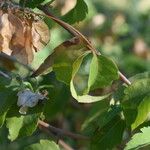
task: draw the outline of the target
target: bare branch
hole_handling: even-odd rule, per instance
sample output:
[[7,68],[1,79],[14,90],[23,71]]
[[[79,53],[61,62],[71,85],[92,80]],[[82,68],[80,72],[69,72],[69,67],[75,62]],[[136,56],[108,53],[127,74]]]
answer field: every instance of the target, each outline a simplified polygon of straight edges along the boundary
[[[72,26],[65,22],[59,19],[55,16],[49,11],[49,6],[47,5],[43,5],[45,6],[39,6],[38,8],[44,12],[48,18],[49,18],[53,20],[63,27],[65,29],[71,34],[74,36],[79,37],[80,37],[89,49],[97,54],[99,54],[99,53],[87,38],[80,32]],[[41,15],[40,13],[39,15]]]
[[1,75],[6,78],[9,79],[11,79],[11,77],[7,74],[1,71],[0,70],[0,75]]
[[131,82],[120,72],[119,71],[120,78],[122,81],[128,85],[131,85]]
[[45,128],[51,131],[52,133],[60,135],[67,136],[73,139],[87,140],[91,140],[90,139],[89,137],[78,134],[73,133],[65,130],[54,127],[49,124],[44,122],[40,120],[39,119],[38,124],[44,128]]
[[43,126],[39,123],[38,124],[39,129],[43,131],[49,135],[54,139],[56,143],[59,143],[57,144],[65,150],[75,150],[71,147],[61,139],[59,139],[47,128]]

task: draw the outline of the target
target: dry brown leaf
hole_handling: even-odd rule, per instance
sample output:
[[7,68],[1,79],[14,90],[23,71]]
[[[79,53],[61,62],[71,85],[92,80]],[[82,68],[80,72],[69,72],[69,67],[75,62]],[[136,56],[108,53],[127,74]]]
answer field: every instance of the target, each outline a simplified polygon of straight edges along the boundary
[[31,63],[34,57],[32,49],[32,37],[31,28],[28,26],[27,25],[25,32],[24,37],[25,35],[25,48],[27,56],[28,63]]
[[12,50],[12,54],[11,55],[16,57],[19,61],[25,64],[28,64],[32,62],[33,58],[32,43],[32,39],[31,30],[30,26],[26,25],[23,24],[21,20],[17,17],[11,14],[9,14],[9,20],[13,26],[14,28],[14,33],[12,37],[12,39],[10,43],[10,49]]
[[[33,55],[32,47],[32,43],[31,28],[29,26],[25,26],[24,29],[24,31],[22,37],[22,43],[18,44],[20,43],[16,43],[16,45],[14,44],[11,45],[12,50],[13,48],[12,56],[14,56],[21,62],[25,64],[30,64],[33,60],[34,56]],[[20,39],[16,39],[17,42]]]
[[28,16],[29,15],[22,17],[14,11],[8,10],[8,13],[4,13],[1,9],[0,12],[0,52],[2,52],[8,55],[14,56],[15,57],[21,62],[25,64],[29,64],[33,61],[34,55],[34,50],[36,51],[41,49],[48,43],[49,39],[49,30],[47,26],[44,22],[40,21],[35,21],[33,16],[29,16],[29,19]]
[[12,38],[12,37],[14,30],[13,26],[12,25],[9,21],[8,19],[8,15],[9,14],[6,13],[2,14],[0,18],[1,22],[1,24],[0,22],[1,26],[0,29],[1,27],[0,33],[2,41],[0,44],[1,44],[2,51],[1,49],[1,51],[9,55],[11,55],[12,51],[9,47],[9,44]]
[[48,27],[43,21],[36,21],[38,22],[33,22],[32,25],[32,37],[33,47],[35,51],[42,49],[49,41],[50,39],[50,35]]

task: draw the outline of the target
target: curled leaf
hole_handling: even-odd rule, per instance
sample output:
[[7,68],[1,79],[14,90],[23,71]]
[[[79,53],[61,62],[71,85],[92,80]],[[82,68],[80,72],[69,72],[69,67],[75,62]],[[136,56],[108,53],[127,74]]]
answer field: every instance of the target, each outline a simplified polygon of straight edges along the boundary
[[[32,77],[33,77],[37,76],[41,74],[51,67],[53,66],[53,68],[56,73],[59,77],[57,77],[61,80],[63,80],[61,74],[62,76],[62,71],[60,74],[61,68],[64,74],[65,72],[66,74],[67,75],[63,75],[65,79],[67,79],[66,76],[69,76],[68,79],[71,78],[72,66],[73,63],[75,59],[79,57],[85,51],[89,49],[87,48],[86,48],[83,42],[80,38],[76,37],[73,38],[62,43],[54,49],[54,52],[48,56],[45,60],[40,66],[32,75]],[[64,81],[67,82],[68,84],[68,81]]]

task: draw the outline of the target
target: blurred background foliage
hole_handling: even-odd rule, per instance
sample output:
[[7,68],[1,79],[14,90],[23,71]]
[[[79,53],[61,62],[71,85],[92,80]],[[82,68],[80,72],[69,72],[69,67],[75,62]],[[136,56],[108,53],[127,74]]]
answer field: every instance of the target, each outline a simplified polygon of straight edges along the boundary
[[[78,23],[73,24],[73,26],[83,33],[96,47],[101,53],[113,59],[117,64],[119,68],[123,73],[129,77],[138,73],[150,71],[150,0],[85,0],[88,6],[88,13],[86,19]],[[59,82],[55,77],[54,72],[40,77],[37,80],[39,85],[45,85],[44,89],[48,90],[50,99],[46,101],[45,109],[44,114],[46,118],[46,121],[57,127],[69,130],[76,133],[81,131],[81,127],[85,120],[88,115],[89,110],[94,110],[100,104],[98,109],[102,109],[103,105],[107,105],[100,102],[93,105],[89,104],[79,104],[71,97],[69,87],[63,83]],[[49,20],[45,20],[49,26],[51,34],[51,39],[48,45],[44,49],[39,52],[35,54],[35,58],[32,64],[32,68],[36,69],[53,50],[55,47],[67,39],[71,37],[64,29],[55,23]],[[54,13],[60,18],[75,6],[76,0],[55,0],[52,4]],[[27,145],[32,142],[33,143],[41,137],[46,138],[47,137],[40,132],[42,131],[37,131],[33,137],[29,137],[16,140],[7,148],[12,150],[21,149],[25,145]],[[88,149],[88,142],[80,141],[76,141],[65,137],[65,141],[74,147],[75,149],[84,150]],[[5,149],[6,144],[8,141],[1,140],[7,135],[3,127],[0,131],[0,142],[1,144],[0,149]],[[36,81],[31,81],[35,87],[39,86],[34,82]],[[101,88],[100,90],[99,90],[94,93],[98,94],[102,92]],[[83,75],[86,71],[86,69],[83,69]]]

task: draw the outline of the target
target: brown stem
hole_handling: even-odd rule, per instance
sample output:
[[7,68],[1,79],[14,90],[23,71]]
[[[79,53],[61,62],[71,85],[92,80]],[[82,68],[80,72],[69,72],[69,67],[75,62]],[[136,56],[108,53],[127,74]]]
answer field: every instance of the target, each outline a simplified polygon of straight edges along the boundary
[[48,18],[50,18],[56,22],[65,29],[72,35],[78,37],[80,37],[89,49],[97,54],[99,53],[93,46],[89,40],[80,32],[74,28],[74,27],[63,21],[59,19],[55,16],[49,11],[49,6],[47,5],[42,6],[41,4],[41,6],[37,7],[44,12]]
[[119,75],[121,80],[128,85],[131,85],[131,83],[119,70]]
[[66,143],[61,139],[59,139],[47,128],[39,123],[38,124],[39,129],[43,131],[49,135],[51,136],[49,137],[51,137],[57,142],[55,143],[59,143],[57,144],[65,150],[75,150],[73,148]]
[[73,139],[87,140],[91,140],[90,139],[89,137],[78,134],[73,133],[62,129],[57,128],[52,126],[47,123],[44,122],[40,120],[38,121],[38,125],[42,126],[42,127],[47,129],[51,131],[51,132],[56,134],[61,135],[67,136]]
[[64,148],[66,150],[75,150],[72,148],[62,140],[60,140],[59,139],[58,144]]

